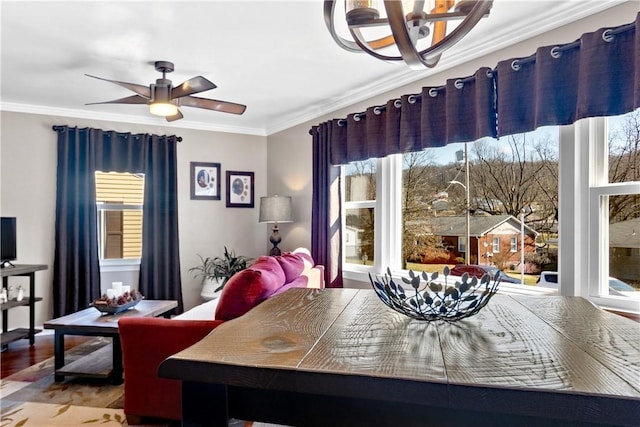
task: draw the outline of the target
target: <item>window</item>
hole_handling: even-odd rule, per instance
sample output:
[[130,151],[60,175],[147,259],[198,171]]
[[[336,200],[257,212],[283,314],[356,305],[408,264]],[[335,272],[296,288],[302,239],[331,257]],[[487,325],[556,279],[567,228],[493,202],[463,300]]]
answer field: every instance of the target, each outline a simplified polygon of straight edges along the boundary
[[464,238],[459,238],[458,241],[458,252],[462,253],[463,255],[466,251],[466,242]]
[[[542,128],[527,134],[504,137],[497,141],[486,138],[469,144],[470,178],[469,204],[472,220],[509,213],[518,220],[522,208],[531,207],[525,218],[527,226],[538,232],[535,242],[524,241],[536,250],[525,254],[526,277],[533,266],[542,271],[558,271],[559,292],[563,295],[583,296],[602,306],[640,311],[639,301],[609,293],[608,276],[615,277],[639,289],[640,270],[620,271],[640,263],[640,230],[640,113],[636,112],[617,118],[597,118],[584,120],[568,126]],[[380,273],[389,268],[400,276],[409,269],[433,271],[447,265],[464,262],[465,174],[459,154],[464,144],[451,144],[444,147],[368,160],[372,166],[365,175],[370,194],[357,202],[346,198],[342,209],[367,209],[368,246],[375,255],[366,265],[369,272]],[[510,250],[500,255],[500,237],[492,237],[489,242],[481,236],[471,236],[470,254],[471,263],[503,264],[506,272],[520,278],[519,267],[521,260],[518,234],[510,239]],[[369,283],[359,253],[352,249],[342,269],[348,287],[350,280]],[[477,256],[488,244],[492,245],[492,255]],[[524,279],[526,284],[534,286],[538,275]],[[352,221],[365,215],[361,212],[351,212]],[[342,168],[354,175],[355,165]],[[349,245],[356,233],[349,232]],[[438,228],[443,217],[447,225]],[[347,174],[343,182],[353,179]],[[511,230],[495,230],[504,234]]]
[[374,251],[376,208],[376,159],[365,160],[367,161],[355,162],[345,168],[344,206],[343,227],[345,262],[350,264],[371,265],[374,261]]
[[98,213],[98,233],[99,255],[102,264],[107,260],[134,260],[138,262],[141,256],[142,242],[142,223],[144,188],[144,175],[140,174],[106,172],[96,172],[96,197]]
[[[637,267],[640,256],[640,239],[639,235],[640,215],[640,109],[621,116],[589,119],[588,123],[581,124],[585,132],[575,139],[589,139],[589,157],[590,161],[588,186],[587,190],[589,207],[588,212],[591,221],[588,246],[589,250],[587,267],[588,275],[588,289],[582,291],[599,304],[634,310],[640,310],[640,271]],[[610,287],[610,277],[614,277],[635,288],[638,295],[622,295]]]
[[510,240],[510,252],[516,252],[518,251],[517,238],[518,237],[511,237]]
[[494,237],[492,242],[492,252],[495,253],[499,253],[500,251],[500,238],[498,237]]

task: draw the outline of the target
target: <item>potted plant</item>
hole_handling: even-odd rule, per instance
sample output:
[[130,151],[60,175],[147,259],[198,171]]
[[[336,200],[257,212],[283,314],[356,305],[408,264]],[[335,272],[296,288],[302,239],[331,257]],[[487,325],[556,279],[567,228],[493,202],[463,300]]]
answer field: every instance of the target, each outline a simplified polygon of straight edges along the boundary
[[230,251],[224,246],[224,254],[215,258],[205,257],[198,255],[202,263],[188,270],[196,277],[202,277],[202,289],[201,296],[206,300],[217,298],[219,293],[234,274],[247,268],[247,264],[252,260],[248,257],[235,254],[233,250]]

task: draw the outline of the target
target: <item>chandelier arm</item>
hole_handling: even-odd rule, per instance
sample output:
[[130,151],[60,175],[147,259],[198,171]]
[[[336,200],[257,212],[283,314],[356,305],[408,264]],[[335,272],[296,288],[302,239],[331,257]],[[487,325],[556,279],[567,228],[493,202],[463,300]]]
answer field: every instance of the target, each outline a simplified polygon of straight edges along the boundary
[[362,51],[355,42],[345,39],[338,35],[335,29],[334,19],[335,5],[335,0],[325,0],[323,9],[324,11],[324,16],[325,24],[332,37],[337,44],[342,48],[348,51],[358,53]]
[[448,35],[437,44],[423,50],[419,52],[419,56],[425,58],[426,56],[439,55],[445,50],[449,48],[461,39],[487,14],[488,14],[493,4],[493,0],[479,0],[474,6],[465,19]]
[[385,0],[384,3],[390,26],[399,51],[405,62],[413,69],[423,69],[424,66],[431,67],[435,66],[437,62],[433,64],[421,57],[416,49],[408,32],[403,11],[403,7],[401,2],[390,0]]
[[[447,22],[448,21],[444,20],[434,22],[433,29],[432,46],[440,42],[446,35]],[[455,4],[455,0],[436,0],[436,7],[432,11],[432,13],[437,13],[441,12],[445,13]]]
[[363,52],[368,54],[378,59],[386,61],[401,61],[405,59],[401,56],[389,56],[381,54],[375,51],[375,48],[371,46],[369,42],[366,41],[359,28],[351,28],[350,26],[349,30],[356,44],[359,48],[358,52]]

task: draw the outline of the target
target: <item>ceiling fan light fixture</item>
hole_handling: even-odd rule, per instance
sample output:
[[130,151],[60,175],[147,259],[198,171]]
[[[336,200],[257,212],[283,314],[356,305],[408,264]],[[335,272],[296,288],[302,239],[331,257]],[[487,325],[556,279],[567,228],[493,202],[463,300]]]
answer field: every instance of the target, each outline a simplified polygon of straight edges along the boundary
[[178,107],[174,104],[170,102],[155,102],[150,104],[149,109],[150,109],[150,113],[156,115],[165,117],[170,116],[175,116],[178,112]]
[[[336,0],[324,0],[324,16],[325,24],[335,42],[344,49],[351,52],[360,53],[364,52],[378,59],[386,61],[403,61],[412,68],[417,70],[434,67],[438,63],[443,52],[450,48],[466,35],[481,19],[489,14],[494,0],[401,0],[345,0],[344,20],[350,37],[345,39],[336,29],[335,10]],[[460,21],[456,27],[447,33],[447,22]]]
[[162,78],[158,79],[147,87],[142,85],[107,79],[86,74],[90,77],[116,84],[136,93],[135,95],[110,101],[91,103],[86,105],[105,104],[141,104],[148,105],[151,114],[164,117],[169,123],[184,118],[178,107],[186,106],[240,115],[244,113],[247,106],[230,102],[192,96],[194,94],[214,89],[216,85],[202,76],[196,76],[174,87],[171,81],[166,78],[166,73],[174,72],[174,64],[168,61],[155,61],[155,69],[162,73]]

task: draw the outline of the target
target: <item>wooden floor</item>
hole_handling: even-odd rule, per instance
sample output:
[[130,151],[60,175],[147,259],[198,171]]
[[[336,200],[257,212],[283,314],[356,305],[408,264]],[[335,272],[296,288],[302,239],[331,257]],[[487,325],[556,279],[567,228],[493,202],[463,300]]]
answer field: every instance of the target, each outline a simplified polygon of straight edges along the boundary
[[[54,356],[54,334],[35,335],[35,344],[30,347],[28,339],[20,340],[9,344],[8,349],[0,353],[1,367],[1,378],[4,378],[26,368]],[[65,350],[69,349],[88,341],[94,337],[72,336],[65,336]]]

